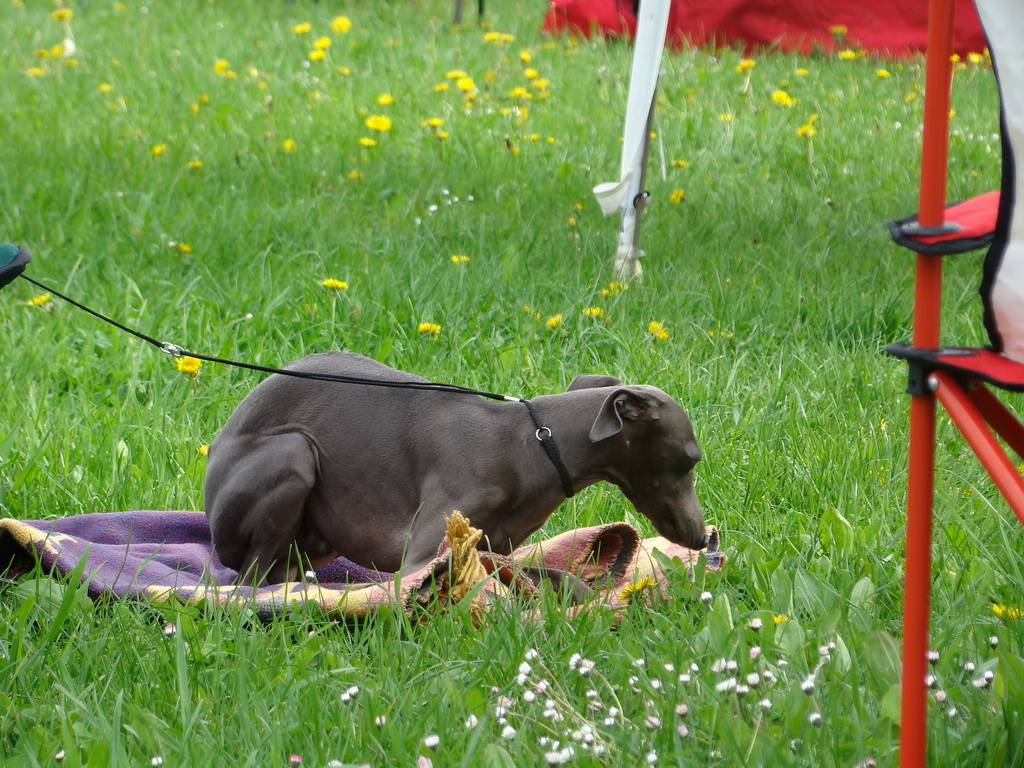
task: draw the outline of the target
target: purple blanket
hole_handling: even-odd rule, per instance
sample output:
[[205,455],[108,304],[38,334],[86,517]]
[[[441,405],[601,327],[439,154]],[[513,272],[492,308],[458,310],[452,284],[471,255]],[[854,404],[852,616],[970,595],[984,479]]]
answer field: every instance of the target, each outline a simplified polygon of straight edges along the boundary
[[704,553],[708,569],[720,569],[725,558],[718,550],[718,532],[710,527],[711,543],[706,551],[696,552],[660,539],[641,540],[633,527],[620,523],[575,530],[523,548],[506,558],[475,550],[481,534],[456,512],[449,520],[448,534],[436,560],[413,574],[394,574],[371,570],[339,557],[299,582],[253,587],[235,586],[236,572],[220,563],[212,550],[206,516],[201,512],[134,511],[80,515],[49,521],[0,519],[0,572],[19,577],[39,563],[45,571],[68,575],[84,560],[84,577],[91,597],[222,604],[245,602],[263,615],[273,615],[295,604],[312,602],[325,612],[341,617],[365,615],[383,604],[400,605],[408,613],[421,606],[468,600],[472,610],[482,612],[497,597],[534,591],[536,586],[520,573],[524,565],[571,571],[596,588],[601,602],[619,608],[642,593],[665,585],[664,559],[653,555],[655,549],[691,568]]

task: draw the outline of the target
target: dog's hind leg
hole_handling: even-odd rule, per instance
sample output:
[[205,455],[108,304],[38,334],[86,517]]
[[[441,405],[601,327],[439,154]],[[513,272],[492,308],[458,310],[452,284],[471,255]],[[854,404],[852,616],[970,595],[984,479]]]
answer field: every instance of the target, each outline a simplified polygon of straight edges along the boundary
[[[304,568],[306,555],[318,556],[321,552],[299,552],[296,545],[300,538],[305,549],[315,537],[304,520],[305,501],[317,479],[318,458],[315,447],[303,434],[285,433],[268,436],[248,436],[235,438],[230,445],[214,445],[208,470],[206,501],[214,548],[221,561],[239,572],[239,583],[279,583],[295,576]],[[223,460],[231,460],[231,466],[223,466]]]

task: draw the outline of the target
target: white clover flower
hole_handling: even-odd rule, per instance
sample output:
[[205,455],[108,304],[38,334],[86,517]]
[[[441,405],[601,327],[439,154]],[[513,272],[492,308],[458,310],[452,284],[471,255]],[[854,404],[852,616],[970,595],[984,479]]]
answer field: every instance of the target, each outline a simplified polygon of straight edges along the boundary
[[988,687],[990,681],[983,676],[979,676],[979,677],[972,679],[971,683],[975,688],[980,689],[984,689]]
[[581,676],[587,676],[595,669],[596,665],[594,661],[589,659],[581,659],[578,666],[578,671]]
[[529,675],[532,670],[531,666],[528,662],[524,661],[518,666],[518,671],[520,675]]
[[727,660],[723,658],[719,658],[712,663],[711,670],[714,673],[719,674],[725,671],[726,668]]
[[749,691],[749,686],[742,684],[737,684],[734,691],[737,696],[745,696]]
[[928,650],[926,656],[929,663],[934,664],[938,662],[940,655],[937,650]]
[[674,672],[675,668],[674,664],[670,663],[664,663],[663,666],[665,670],[669,672]]
[[935,675],[927,674],[924,681],[927,688],[935,688],[937,685],[937,679]]
[[163,765],[164,761],[163,757],[159,755],[152,757],[149,764],[155,768],[158,768]]
[[423,742],[424,746],[428,749],[432,751],[436,750],[439,745],[440,739],[437,734],[431,734],[424,737]]
[[479,723],[478,717],[474,714],[470,714],[467,718],[464,724],[466,729],[472,729],[477,727]]
[[993,635],[988,638],[989,645],[993,648],[995,648],[999,645],[999,640],[998,636]]
[[599,694],[596,689],[589,689],[585,692],[585,696],[589,699],[594,699],[598,698]]
[[528,703],[531,703],[536,700],[536,695],[533,691],[527,690],[522,693],[522,699]]
[[704,603],[709,603],[712,601],[713,597],[712,593],[708,591],[703,591],[700,596],[700,601]]
[[951,719],[957,716],[957,711],[954,707],[950,707],[946,712],[946,716]]
[[765,682],[772,683],[776,681],[776,675],[769,669],[763,671],[762,676]]
[[511,739],[515,737],[517,733],[516,729],[510,725],[506,725],[503,729],[501,733],[502,738]]
[[688,727],[684,724],[680,724],[676,726],[676,731],[679,736],[685,738],[689,735],[689,731]]
[[658,757],[656,750],[652,749],[646,754],[645,758],[648,764],[653,764],[657,761]]
[[528,679],[527,675],[519,673],[515,679],[515,683],[520,686],[524,686],[527,683]]
[[645,720],[645,724],[648,729],[656,729],[661,727],[662,723],[661,719],[657,715],[651,714],[646,716]]
[[816,727],[820,727],[822,723],[822,717],[820,713],[816,712],[811,712],[808,718],[811,724]]
[[990,682],[994,679],[995,674],[990,668],[983,673],[983,677]]
[[662,685],[661,681],[655,678],[650,681],[650,684],[653,689],[657,690],[661,689]]
[[169,623],[163,626],[163,634],[168,637],[171,637],[175,635],[177,631],[176,625],[172,623]]
[[964,670],[969,673],[975,672],[976,666],[973,662],[969,661],[964,663]]
[[748,626],[751,630],[755,631],[759,631],[763,626],[763,620],[759,617],[754,617],[748,622]]
[[578,664],[582,658],[581,654],[577,653],[573,653],[569,658],[568,665],[570,669],[576,669]]
[[757,687],[760,683],[760,676],[757,672],[753,672],[746,675],[746,680],[747,684],[751,687]]
[[805,694],[810,695],[814,692],[815,686],[815,680],[813,674],[804,680],[801,684],[801,689]]
[[385,726],[387,719],[385,715],[377,715],[374,720],[375,725],[379,728]]
[[677,716],[681,717],[685,717],[688,713],[689,710],[687,705],[684,703],[679,703],[675,708],[675,712]]
[[687,684],[691,682],[691,675],[688,673],[681,673],[678,677],[678,682],[682,684]]
[[534,690],[539,694],[543,694],[547,691],[551,684],[546,680],[541,680],[534,686]]
[[539,653],[535,648],[530,648],[525,652],[524,657],[526,661],[533,661],[539,658]]
[[643,667],[646,663],[645,659],[641,658],[638,658],[633,660],[633,665],[639,667]]
[[759,701],[757,705],[766,710],[771,709],[772,703],[769,699],[765,698]]
[[731,672],[735,672],[738,668],[738,663],[734,660],[729,659],[726,663],[726,667],[727,671]]
[[945,691],[941,689],[937,689],[933,694],[936,701],[940,703],[944,703],[947,699],[947,695]]

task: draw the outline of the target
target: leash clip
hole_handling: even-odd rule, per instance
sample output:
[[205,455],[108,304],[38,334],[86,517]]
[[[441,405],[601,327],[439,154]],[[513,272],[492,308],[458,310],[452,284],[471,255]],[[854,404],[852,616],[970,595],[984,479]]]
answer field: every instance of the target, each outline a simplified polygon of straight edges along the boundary
[[170,356],[178,358],[184,356],[185,350],[181,346],[168,342],[163,342],[159,344],[159,349]]

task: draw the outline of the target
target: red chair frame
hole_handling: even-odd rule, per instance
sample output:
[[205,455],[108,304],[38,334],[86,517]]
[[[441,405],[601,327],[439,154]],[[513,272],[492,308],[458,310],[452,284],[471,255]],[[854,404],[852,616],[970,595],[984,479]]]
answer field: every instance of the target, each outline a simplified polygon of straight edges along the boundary
[[[931,559],[934,489],[935,427],[937,404],[948,414],[1019,519],[1024,523],[1024,481],[998,438],[1024,459],[1024,425],[985,387],[985,380],[1005,389],[1024,390],[1024,367],[990,351],[969,352],[960,364],[957,350],[945,355],[939,343],[943,257],[918,253],[916,263],[912,346],[896,353],[907,358],[911,366],[909,447],[900,764],[904,768],[922,768],[926,763],[928,646],[931,592]],[[921,173],[918,221],[923,228],[941,228],[946,224],[949,112],[955,6],[954,0],[930,0]],[[1008,377],[979,372],[975,357],[993,357],[1001,370],[1013,369]]]

